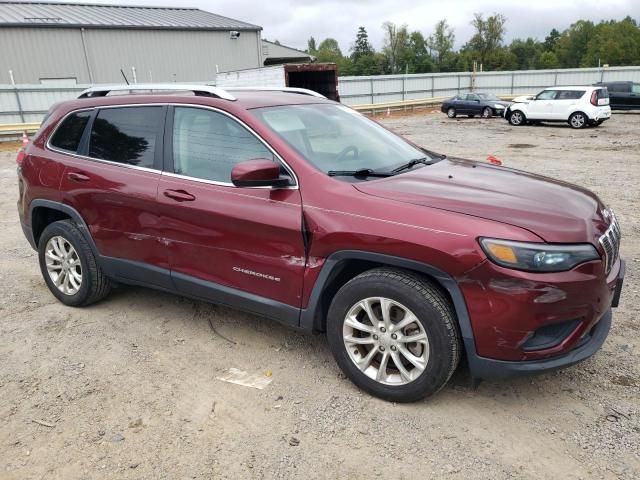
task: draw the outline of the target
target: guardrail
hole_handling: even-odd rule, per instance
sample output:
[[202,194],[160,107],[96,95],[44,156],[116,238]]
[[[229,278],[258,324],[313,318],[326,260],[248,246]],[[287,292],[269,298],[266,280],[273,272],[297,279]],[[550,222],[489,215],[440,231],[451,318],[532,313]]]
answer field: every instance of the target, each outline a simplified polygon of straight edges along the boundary
[[0,124],[0,135],[16,134],[20,135],[24,132],[29,133],[34,133],[38,130],[40,126],[40,122],[33,122],[31,123],[22,123],[4,124]]

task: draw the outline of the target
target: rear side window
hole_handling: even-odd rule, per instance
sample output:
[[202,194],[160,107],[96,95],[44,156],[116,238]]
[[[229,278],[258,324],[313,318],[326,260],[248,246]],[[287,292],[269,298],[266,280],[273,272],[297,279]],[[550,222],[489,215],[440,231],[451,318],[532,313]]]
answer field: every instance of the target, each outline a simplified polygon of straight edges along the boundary
[[159,143],[164,121],[164,107],[160,106],[134,107],[112,108],[100,110],[93,123],[90,138],[89,157],[125,164],[149,168],[153,168],[156,148]]
[[629,88],[628,84],[620,83],[610,83],[612,84],[607,84],[607,87],[610,92],[624,93],[629,92]]
[[66,117],[56,130],[50,142],[50,146],[73,153],[77,153],[83,133],[91,116],[91,111],[74,112]]
[[632,86],[632,93],[639,94],[640,94],[640,84],[638,84],[634,83]]
[[569,90],[560,90],[556,99],[559,100],[567,100],[580,99],[585,93],[585,91]]

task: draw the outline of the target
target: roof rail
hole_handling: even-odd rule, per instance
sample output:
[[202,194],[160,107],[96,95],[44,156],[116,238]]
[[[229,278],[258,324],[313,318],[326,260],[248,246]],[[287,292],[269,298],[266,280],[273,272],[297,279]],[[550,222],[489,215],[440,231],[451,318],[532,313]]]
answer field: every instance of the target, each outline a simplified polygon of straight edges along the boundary
[[128,92],[139,91],[191,91],[197,95],[209,95],[235,102],[236,98],[223,89],[212,86],[201,84],[158,83],[149,83],[147,84],[128,84],[106,85],[94,86],[81,92],[78,98],[100,97],[105,96],[114,91]]
[[312,96],[322,98],[326,98],[325,96],[319,93],[309,89],[293,87],[234,87],[225,87],[230,91],[270,91],[290,93],[294,93]]

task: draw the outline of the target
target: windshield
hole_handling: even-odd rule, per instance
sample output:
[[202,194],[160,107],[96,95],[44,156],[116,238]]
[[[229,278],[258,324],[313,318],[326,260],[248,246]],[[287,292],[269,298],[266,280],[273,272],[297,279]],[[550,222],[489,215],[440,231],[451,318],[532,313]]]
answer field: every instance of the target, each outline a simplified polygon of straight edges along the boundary
[[292,147],[317,168],[325,173],[336,171],[355,171],[363,169],[387,172],[412,160],[425,158],[426,153],[366,117],[345,106],[332,104],[307,104],[260,108],[251,111]]
[[499,100],[494,94],[488,93],[479,93],[477,94],[481,99],[488,100]]

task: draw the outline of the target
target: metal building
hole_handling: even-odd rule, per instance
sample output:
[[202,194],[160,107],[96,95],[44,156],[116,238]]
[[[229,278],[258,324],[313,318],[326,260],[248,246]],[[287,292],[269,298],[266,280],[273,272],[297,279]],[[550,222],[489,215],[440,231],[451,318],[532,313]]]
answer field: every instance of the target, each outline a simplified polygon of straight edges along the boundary
[[0,0],[0,83],[71,85],[76,84],[123,82],[121,68],[132,82],[135,74],[137,82],[213,81],[217,71],[221,72],[260,67],[264,63],[261,27],[194,8],[181,8],[35,2],[20,2]]

